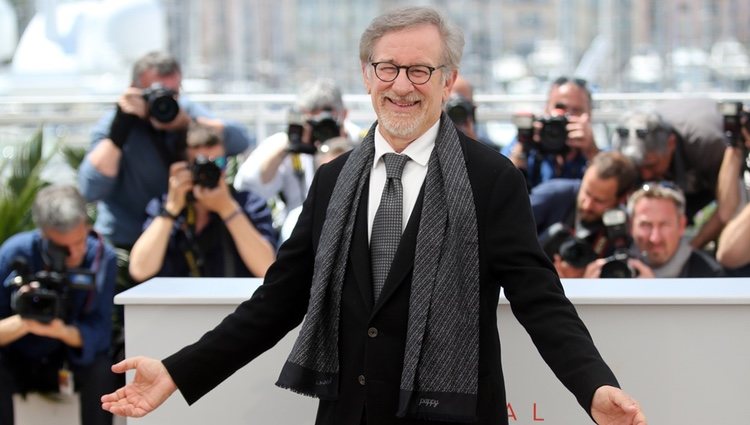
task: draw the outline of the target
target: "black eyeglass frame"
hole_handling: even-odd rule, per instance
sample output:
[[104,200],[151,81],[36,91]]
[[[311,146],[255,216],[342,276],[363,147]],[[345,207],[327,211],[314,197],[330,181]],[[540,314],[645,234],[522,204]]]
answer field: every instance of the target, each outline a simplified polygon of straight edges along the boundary
[[[417,85],[421,85],[425,84],[430,81],[432,74],[438,69],[446,67],[446,65],[440,65],[436,67],[432,67],[427,65],[410,65],[406,66],[402,65],[400,66],[388,61],[384,61],[380,62],[371,62],[375,75],[378,79],[382,81],[387,83],[395,81],[398,77],[400,73],[401,69],[405,69],[407,78],[412,84]],[[425,81],[421,82],[417,82],[413,81],[410,75],[409,70],[413,68],[424,68],[430,71]],[[378,66],[382,64],[386,64],[396,68],[397,69],[396,73],[392,79],[385,79],[381,77],[378,73]]]
[[624,127],[619,126],[615,130],[619,137],[625,139],[634,131],[636,135],[639,139],[645,139],[650,132],[648,129],[639,128],[635,129],[631,129]]

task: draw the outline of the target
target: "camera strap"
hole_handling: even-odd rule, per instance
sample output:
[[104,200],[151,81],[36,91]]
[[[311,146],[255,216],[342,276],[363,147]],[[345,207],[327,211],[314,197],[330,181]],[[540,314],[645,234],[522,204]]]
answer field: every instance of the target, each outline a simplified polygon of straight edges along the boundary
[[186,209],[186,221],[183,227],[183,232],[187,240],[187,245],[183,251],[183,254],[187,263],[191,277],[200,277],[204,261],[202,254],[195,235],[196,217],[196,211],[192,202],[188,202]]

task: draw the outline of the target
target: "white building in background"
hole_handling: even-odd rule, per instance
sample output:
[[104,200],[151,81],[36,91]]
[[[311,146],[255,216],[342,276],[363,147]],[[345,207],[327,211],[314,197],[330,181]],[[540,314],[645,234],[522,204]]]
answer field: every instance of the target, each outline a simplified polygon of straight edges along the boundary
[[[131,65],[138,57],[150,51],[167,48],[167,32],[166,17],[158,0],[114,0],[65,2],[53,0],[38,1],[38,9],[21,36],[13,54],[9,69],[0,78],[0,93],[10,94],[61,93],[107,93],[118,92],[129,82]],[[4,51],[0,43],[0,58]]]
[[0,62],[8,61],[12,56],[18,41],[17,17],[15,12],[8,0],[0,0]]

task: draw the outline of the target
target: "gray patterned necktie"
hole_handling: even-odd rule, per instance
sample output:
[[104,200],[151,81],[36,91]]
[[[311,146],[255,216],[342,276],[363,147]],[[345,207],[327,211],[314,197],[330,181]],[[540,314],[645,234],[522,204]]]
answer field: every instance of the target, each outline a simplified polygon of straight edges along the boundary
[[406,163],[410,158],[407,156],[394,153],[387,153],[382,156],[385,163],[387,177],[379,206],[374,219],[371,236],[370,248],[372,271],[374,301],[376,302],[382,290],[399,244],[402,232],[403,202],[403,189],[401,181],[401,175]]

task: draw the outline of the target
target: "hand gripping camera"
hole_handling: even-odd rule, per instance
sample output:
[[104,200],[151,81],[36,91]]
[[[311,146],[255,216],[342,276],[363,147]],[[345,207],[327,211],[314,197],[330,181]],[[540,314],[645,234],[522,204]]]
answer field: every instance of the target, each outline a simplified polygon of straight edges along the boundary
[[573,229],[562,223],[555,223],[548,228],[544,233],[539,236],[539,240],[545,252],[550,260],[554,260],[554,255],[559,254],[562,260],[576,268],[584,268],[588,264],[596,259],[597,257],[590,243],[582,238],[575,236]]
[[723,121],[723,129],[729,145],[733,147],[739,147],[743,146],[745,141],[742,132],[742,127],[750,133],[750,112],[744,110],[742,102],[720,102],[718,105]]
[[225,157],[219,157],[212,160],[202,155],[198,155],[190,166],[194,185],[210,188],[214,188],[218,186],[218,182],[221,177],[222,172],[226,165],[226,161]]
[[[537,117],[531,114],[514,114],[511,121],[516,125],[518,132],[517,140],[523,145],[524,150],[528,151],[534,148],[539,150],[541,154],[549,154],[554,155],[566,153],[569,149],[567,142],[568,136],[567,127],[568,121],[567,117],[562,109],[556,109],[554,113],[549,116]],[[539,143],[534,143],[534,122],[540,123],[539,136]]]
[[143,97],[148,105],[149,116],[162,123],[169,123],[175,119],[179,112],[179,105],[175,97],[177,93],[173,90],[169,89],[158,83],[154,83],[150,87],[143,90]]
[[22,317],[49,324],[55,318],[65,319],[71,312],[69,302],[71,291],[78,290],[92,291],[96,289],[95,274],[92,270],[65,267],[65,259],[69,253],[67,249],[44,239],[43,248],[46,254],[49,269],[35,272],[30,271],[25,259],[21,258],[15,259],[13,267],[17,274],[12,283],[17,288],[11,299],[11,308]]
[[[332,138],[340,136],[341,132],[340,126],[331,111],[325,110],[304,122],[300,113],[296,111],[290,111],[288,121],[289,121],[287,133],[289,138],[289,146],[288,151],[291,153],[315,154],[319,145]],[[306,124],[310,128],[309,137],[305,138],[304,128]]]

